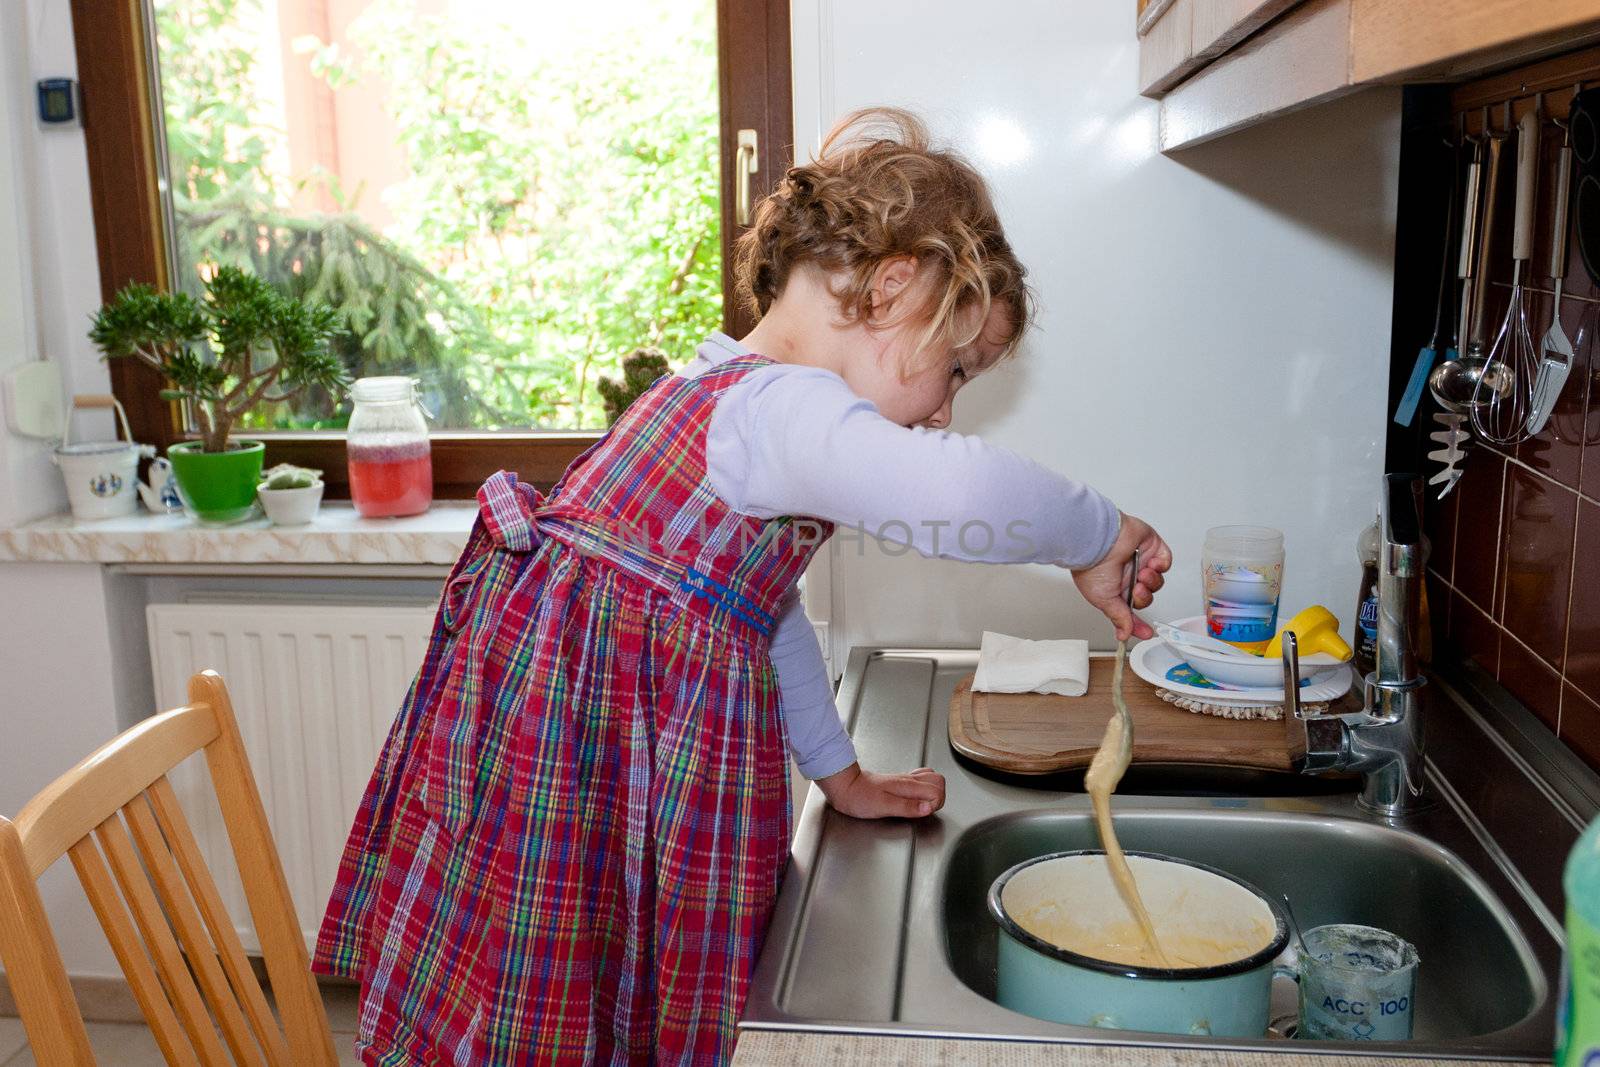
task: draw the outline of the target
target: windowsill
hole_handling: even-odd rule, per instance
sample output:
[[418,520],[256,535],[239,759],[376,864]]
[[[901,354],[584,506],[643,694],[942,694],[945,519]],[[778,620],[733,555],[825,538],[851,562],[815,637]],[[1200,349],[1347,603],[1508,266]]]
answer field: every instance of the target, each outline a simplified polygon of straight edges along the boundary
[[452,564],[464,548],[477,512],[476,501],[439,501],[423,515],[393,519],[362,519],[346,501],[325,503],[311,525],[274,528],[264,517],[226,527],[202,527],[183,515],[154,515],[142,510],[129,517],[79,523],[69,515],[58,515],[13,528],[0,528],[0,562],[29,562],[211,564]]

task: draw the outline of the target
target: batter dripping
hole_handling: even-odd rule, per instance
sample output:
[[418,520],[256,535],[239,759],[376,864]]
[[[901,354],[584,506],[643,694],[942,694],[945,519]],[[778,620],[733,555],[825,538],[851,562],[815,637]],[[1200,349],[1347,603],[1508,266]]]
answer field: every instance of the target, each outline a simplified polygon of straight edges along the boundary
[[1122,689],[1127,647],[1126,641],[1119,644],[1113,677],[1113,701],[1116,712],[1108,722],[1103,738],[1086,774],[1085,787],[1091,798],[1099,833],[1113,879],[1120,895],[1137,922],[1148,958],[1158,966],[1169,968],[1173,966],[1162,948],[1114,831],[1110,808],[1110,797],[1131,762],[1132,737],[1125,733],[1124,726],[1127,711]]

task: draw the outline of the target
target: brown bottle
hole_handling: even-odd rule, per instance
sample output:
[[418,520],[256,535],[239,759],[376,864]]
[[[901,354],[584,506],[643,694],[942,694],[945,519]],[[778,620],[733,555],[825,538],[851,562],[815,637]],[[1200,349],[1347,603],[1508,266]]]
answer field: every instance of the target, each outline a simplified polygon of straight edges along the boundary
[[1361,577],[1356,601],[1351,646],[1354,651],[1353,662],[1359,680],[1376,670],[1376,647],[1378,616],[1378,563],[1380,539],[1379,525],[1377,520],[1362,533],[1358,541],[1358,559],[1361,565]]

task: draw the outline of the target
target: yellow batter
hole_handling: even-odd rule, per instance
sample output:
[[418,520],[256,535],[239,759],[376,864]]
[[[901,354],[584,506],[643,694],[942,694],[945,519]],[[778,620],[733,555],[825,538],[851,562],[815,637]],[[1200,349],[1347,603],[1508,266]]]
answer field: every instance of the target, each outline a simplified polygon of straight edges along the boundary
[[1113,699],[1116,711],[1108,723],[1103,738],[1086,774],[1085,784],[1092,801],[1099,833],[1114,883],[1133,921],[1086,929],[1053,900],[1013,915],[1022,927],[1042,940],[1086,957],[1144,967],[1191,968],[1214,966],[1245,958],[1269,944],[1275,931],[1262,924],[1243,936],[1233,932],[1169,931],[1159,939],[1114,831],[1110,809],[1110,797],[1131,762],[1132,738],[1124,733],[1123,714],[1126,708],[1122,686],[1127,650],[1125,642],[1119,646],[1113,678]]
[[1197,933],[1167,934],[1158,942],[1165,957],[1154,957],[1137,924],[1130,922],[1087,929],[1062,916],[1054,903],[1047,903],[1014,917],[1024,929],[1049,943],[1081,955],[1117,963],[1148,967],[1167,966],[1190,968],[1214,966],[1245,958],[1270,943],[1272,931],[1260,927],[1249,941],[1233,937],[1220,938]]
[[[1091,798],[1102,846],[1106,853],[1110,871],[1119,893],[1135,920],[1141,935],[1141,954],[1155,965],[1163,967],[1173,966],[1157,938],[1155,930],[1114,832],[1110,809],[1110,797],[1131,762],[1132,737],[1124,734],[1123,720],[1127,712],[1122,690],[1127,648],[1125,640],[1119,646],[1113,676],[1113,700],[1116,711],[1108,722],[1103,738],[1086,774],[1085,787]],[[1097,952],[1071,949],[1098,958],[1114,959]],[[1108,943],[1103,948],[1111,951],[1115,946]]]

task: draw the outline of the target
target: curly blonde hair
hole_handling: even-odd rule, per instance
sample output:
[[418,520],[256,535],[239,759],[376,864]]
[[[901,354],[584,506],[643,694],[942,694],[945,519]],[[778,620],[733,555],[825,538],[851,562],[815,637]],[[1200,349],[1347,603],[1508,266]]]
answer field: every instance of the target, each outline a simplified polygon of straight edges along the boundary
[[756,209],[749,229],[738,238],[735,256],[738,294],[758,319],[769,310],[797,266],[808,263],[848,279],[834,291],[847,322],[866,320],[871,308],[871,291],[876,268],[890,257],[911,256],[917,261],[919,281],[931,269],[929,299],[913,311],[925,326],[916,350],[945,343],[958,349],[978,339],[996,302],[1009,311],[1010,332],[996,361],[1012,354],[1033,318],[1033,297],[1025,281],[1026,272],[1007,241],[984,180],[972,166],[951,150],[933,148],[924,122],[905,110],[873,107],[851,113],[830,131],[815,162],[792,167]]

